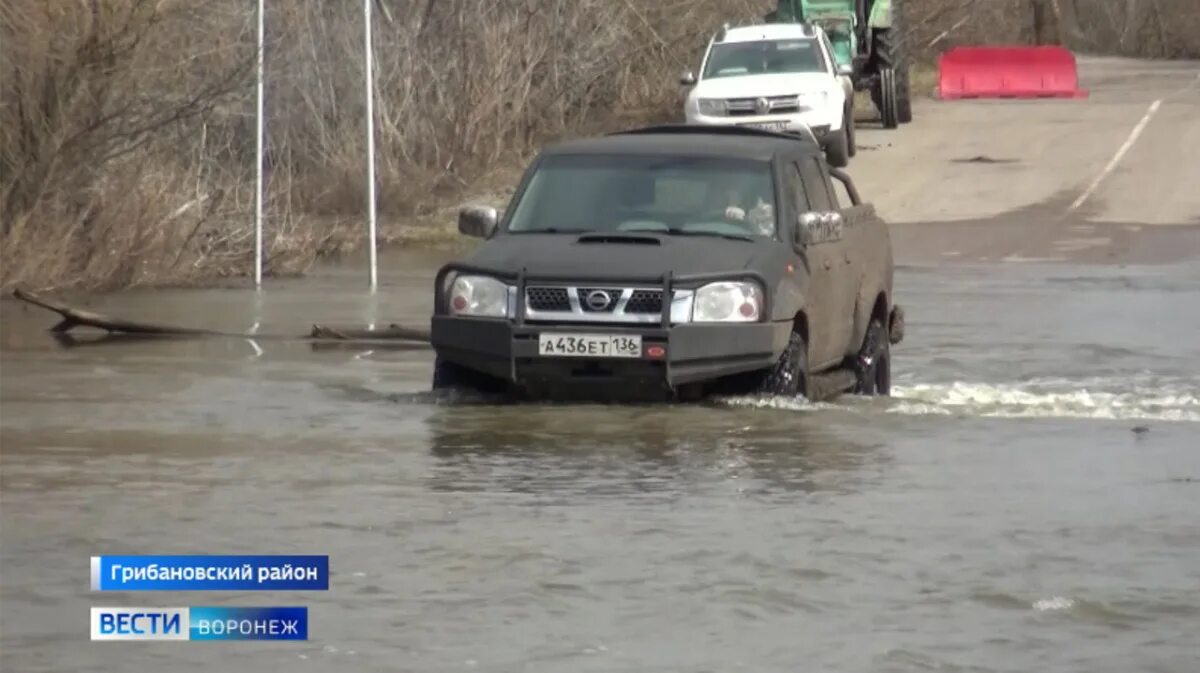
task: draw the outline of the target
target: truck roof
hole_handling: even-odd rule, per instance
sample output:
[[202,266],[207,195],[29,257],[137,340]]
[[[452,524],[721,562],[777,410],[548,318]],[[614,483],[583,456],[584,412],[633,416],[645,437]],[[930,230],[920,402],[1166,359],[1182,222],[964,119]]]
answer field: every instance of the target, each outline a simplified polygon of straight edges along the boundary
[[691,125],[676,124],[637,128],[602,136],[563,141],[544,148],[542,154],[670,154],[688,156],[720,156],[767,160],[782,152],[816,154],[821,151],[819,145],[807,137],[743,127]]
[[766,40],[793,39],[815,39],[817,27],[811,24],[800,23],[771,23],[732,27],[727,28],[718,35],[716,42],[730,43]]

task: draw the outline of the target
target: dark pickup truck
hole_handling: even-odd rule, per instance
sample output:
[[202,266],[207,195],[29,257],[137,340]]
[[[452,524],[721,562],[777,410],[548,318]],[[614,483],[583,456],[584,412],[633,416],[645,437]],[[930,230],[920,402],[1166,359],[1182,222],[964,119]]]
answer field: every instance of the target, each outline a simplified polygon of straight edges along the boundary
[[466,389],[518,398],[609,400],[693,400],[711,394],[765,394],[826,399],[845,392],[883,396],[890,392],[890,346],[903,337],[903,313],[893,302],[893,262],[889,230],[844,172],[829,167],[819,146],[807,138],[741,127],[653,126],[546,147],[527,170],[503,216],[491,207],[469,206],[459,211],[459,231],[485,240],[465,261],[446,264],[436,275],[431,337],[435,353],[434,389]]

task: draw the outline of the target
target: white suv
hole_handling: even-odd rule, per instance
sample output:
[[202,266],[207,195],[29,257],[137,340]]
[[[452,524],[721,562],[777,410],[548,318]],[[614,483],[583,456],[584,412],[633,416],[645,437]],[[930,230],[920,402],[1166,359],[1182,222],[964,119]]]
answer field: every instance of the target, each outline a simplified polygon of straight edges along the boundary
[[701,65],[699,77],[688,71],[681,80],[681,84],[692,87],[684,106],[685,117],[688,124],[743,125],[790,133],[812,133],[825,151],[831,166],[846,166],[855,152],[854,136],[853,93],[849,65],[839,68],[827,36],[819,26],[801,23],[780,23],[725,28],[710,41]]

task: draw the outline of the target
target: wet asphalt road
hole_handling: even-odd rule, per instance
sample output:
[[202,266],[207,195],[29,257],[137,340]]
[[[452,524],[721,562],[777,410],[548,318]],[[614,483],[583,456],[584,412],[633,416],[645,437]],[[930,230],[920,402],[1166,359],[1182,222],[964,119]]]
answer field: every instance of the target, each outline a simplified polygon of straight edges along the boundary
[[[686,406],[465,406],[428,396],[428,351],[317,349],[297,341],[216,341],[60,347],[43,332],[51,316],[6,302],[0,306],[0,651],[5,671],[487,671],[1154,671],[1186,673],[1200,669],[1200,332],[1200,267],[1194,263],[1153,267],[954,263],[900,268],[895,285],[910,318],[907,340],[895,349],[896,396],[891,400],[845,398],[828,406],[743,398]],[[271,282],[260,298],[247,289],[140,291],[93,300],[93,309],[187,324],[301,334],[313,323],[424,322],[434,259],[389,254],[378,298],[364,294],[362,267],[326,268],[303,280]],[[93,594],[88,591],[88,556],[107,553],[329,553],[332,590],[320,594]],[[309,604],[310,643],[88,643],[89,605]]]

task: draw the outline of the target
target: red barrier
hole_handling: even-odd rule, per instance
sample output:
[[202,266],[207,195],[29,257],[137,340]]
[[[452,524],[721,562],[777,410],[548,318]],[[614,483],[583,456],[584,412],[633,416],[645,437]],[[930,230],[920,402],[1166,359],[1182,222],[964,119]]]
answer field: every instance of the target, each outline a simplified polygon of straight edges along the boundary
[[973,46],[951,48],[939,58],[939,98],[944,99],[983,98],[1086,98],[1089,91],[1079,89],[1076,60],[1071,51],[1059,46]]

